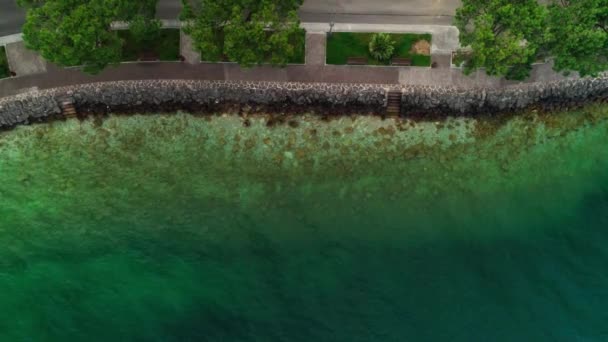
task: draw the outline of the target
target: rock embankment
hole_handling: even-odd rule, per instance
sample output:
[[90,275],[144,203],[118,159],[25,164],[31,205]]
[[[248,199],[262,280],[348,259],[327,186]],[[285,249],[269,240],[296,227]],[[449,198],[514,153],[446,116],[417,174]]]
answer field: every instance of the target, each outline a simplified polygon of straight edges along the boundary
[[0,128],[9,128],[17,125],[51,119],[61,115],[60,103],[67,98],[72,101],[80,113],[117,113],[170,111],[179,109],[195,112],[215,112],[236,107],[242,110],[254,107],[269,111],[286,112],[318,111],[336,115],[345,113],[362,112],[384,113],[387,105],[387,95],[389,91],[402,91],[401,111],[403,115],[417,114],[464,115],[474,116],[517,111],[532,107],[546,110],[563,109],[593,101],[608,101],[608,77],[570,80],[550,83],[525,84],[496,89],[462,89],[454,87],[410,86],[361,84],[293,83],[269,82],[198,81],[174,80],[125,81],[87,84],[28,93],[0,99]]
[[419,113],[429,113],[453,115],[489,115],[507,112],[514,112],[533,107],[543,110],[558,110],[571,108],[588,102],[608,102],[608,77],[572,79],[555,82],[523,84],[501,88],[461,89],[453,87],[404,87],[402,95],[402,114]]
[[0,129],[9,128],[21,124],[26,124],[32,122],[46,120],[61,114],[61,110],[58,102],[54,96],[46,95],[38,96],[21,95],[9,98],[0,99]]

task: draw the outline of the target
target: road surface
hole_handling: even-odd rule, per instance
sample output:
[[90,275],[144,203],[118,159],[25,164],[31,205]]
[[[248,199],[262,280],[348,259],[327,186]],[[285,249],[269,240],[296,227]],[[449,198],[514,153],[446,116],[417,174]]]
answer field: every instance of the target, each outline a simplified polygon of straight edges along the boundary
[[24,21],[24,14],[22,10],[16,6],[16,0],[0,0],[0,37],[7,35],[18,33],[21,31],[21,26]]
[[344,14],[367,15],[386,15],[409,16],[453,16],[456,10],[461,4],[461,0],[305,0],[303,5],[300,10],[303,13],[333,13]]
[[461,0],[305,0],[303,5],[300,9],[300,17],[303,22],[326,22],[366,24],[390,24],[413,25],[452,25],[454,13],[461,4]]
[[[23,25],[25,17],[23,10],[17,6],[15,0],[0,0],[0,37],[21,32],[21,26]],[[157,14],[160,19],[177,19],[181,10],[181,0],[159,0],[157,7]]]
[[[382,23],[391,24],[412,24],[421,25],[425,24],[444,25],[450,25],[456,8],[461,4],[461,0],[305,0],[300,10],[300,16],[303,22],[324,22],[363,23],[378,24]],[[0,0],[0,36],[19,33],[24,20],[24,12],[17,7],[14,0]],[[181,0],[159,0],[157,11],[158,17],[162,19],[177,19],[181,8]]]
[[[159,0],[157,4],[157,16],[161,19],[177,19],[181,11],[182,6],[181,4],[181,0]],[[220,1],[222,0],[217,0]]]

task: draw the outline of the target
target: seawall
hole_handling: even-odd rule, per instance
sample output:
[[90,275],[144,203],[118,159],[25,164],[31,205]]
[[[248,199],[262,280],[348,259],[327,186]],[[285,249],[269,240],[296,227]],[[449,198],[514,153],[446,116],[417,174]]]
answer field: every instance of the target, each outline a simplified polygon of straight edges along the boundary
[[158,112],[179,109],[194,112],[216,112],[230,107],[248,111],[254,109],[275,112],[295,112],[313,111],[336,115],[347,113],[373,113],[381,115],[386,112],[388,91],[401,92],[401,114],[405,116],[412,115],[455,115],[476,116],[518,111],[533,107],[542,110],[566,109],[589,102],[608,102],[608,77],[566,80],[550,83],[538,83],[517,85],[499,89],[461,89],[454,87],[410,86],[367,84],[209,81],[171,80],[125,81],[86,84],[27,93],[0,99],[0,128],[4,129],[20,125],[62,117],[61,102],[68,98],[80,113],[105,113]]

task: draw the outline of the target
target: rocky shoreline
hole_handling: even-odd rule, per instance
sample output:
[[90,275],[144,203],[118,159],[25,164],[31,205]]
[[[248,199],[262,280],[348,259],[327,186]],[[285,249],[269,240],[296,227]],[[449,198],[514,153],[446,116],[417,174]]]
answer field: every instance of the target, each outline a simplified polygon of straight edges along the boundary
[[545,111],[564,110],[592,102],[608,102],[608,76],[568,80],[550,83],[523,84],[499,89],[464,89],[453,87],[411,86],[363,84],[296,83],[168,80],[126,81],[88,84],[27,93],[0,99],[0,129],[7,129],[18,125],[63,118],[61,103],[67,100],[72,103],[80,114],[139,113],[184,111],[201,114],[226,112],[249,113],[261,112],[294,114],[312,112],[327,116],[347,115],[353,113],[367,113],[385,116],[389,92],[401,92],[401,115],[408,117],[467,116],[474,117],[520,111],[532,108]]

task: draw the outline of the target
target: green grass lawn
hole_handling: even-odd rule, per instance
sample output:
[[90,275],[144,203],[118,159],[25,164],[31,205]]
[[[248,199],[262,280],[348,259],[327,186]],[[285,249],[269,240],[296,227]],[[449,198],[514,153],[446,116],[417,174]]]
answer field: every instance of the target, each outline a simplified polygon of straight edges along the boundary
[[[365,33],[335,32],[327,39],[327,64],[346,65],[348,57],[367,57],[369,65],[389,65],[390,61],[383,62],[375,60],[370,54],[368,46],[373,33]],[[411,58],[413,66],[423,66],[428,67],[431,63],[431,57],[429,56],[414,54],[410,51],[413,45],[420,40],[427,40],[430,44],[432,38],[431,34],[391,34],[392,39],[396,42],[395,47],[396,47],[394,57],[405,58]]]
[[123,51],[123,61],[135,61],[143,57],[155,57],[162,61],[174,61],[179,60],[180,52],[180,29],[162,29],[160,32],[160,38],[149,43],[136,43],[132,36],[130,31],[126,30],[120,30],[116,33],[124,40]]
[[10,73],[5,48],[4,46],[0,46],[0,78],[10,77]]

